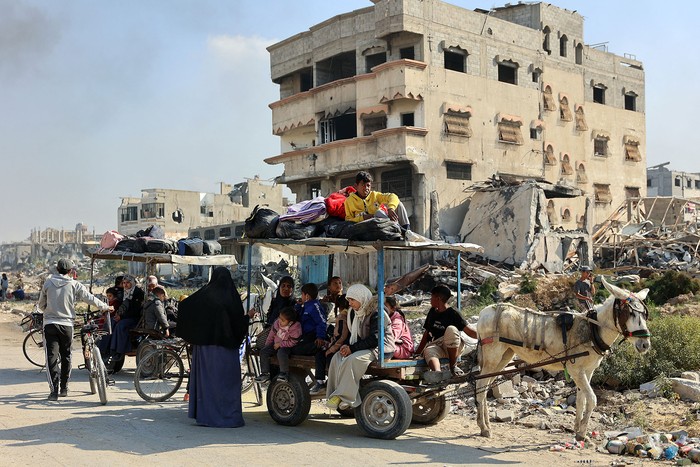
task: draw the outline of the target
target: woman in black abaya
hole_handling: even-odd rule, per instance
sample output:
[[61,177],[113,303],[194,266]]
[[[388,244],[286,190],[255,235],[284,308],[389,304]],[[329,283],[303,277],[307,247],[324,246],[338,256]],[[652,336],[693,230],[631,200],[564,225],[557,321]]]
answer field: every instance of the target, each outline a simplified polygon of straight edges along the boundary
[[247,332],[248,320],[242,302],[229,271],[223,267],[216,267],[213,272],[210,282],[179,304],[177,334],[193,346],[192,361],[189,384],[190,399],[188,416],[195,419],[198,425],[218,427],[239,427],[244,425],[241,401],[241,373],[239,348]]

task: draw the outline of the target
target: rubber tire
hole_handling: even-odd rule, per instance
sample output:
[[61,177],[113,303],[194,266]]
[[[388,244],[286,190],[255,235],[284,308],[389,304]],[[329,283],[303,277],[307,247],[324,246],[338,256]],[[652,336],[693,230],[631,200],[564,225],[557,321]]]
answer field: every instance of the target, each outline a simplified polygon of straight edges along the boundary
[[[256,375],[255,368],[249,369],[249,359],[253,359],[256,357],[248,355],[248,352],[245,352],[242,359],[240,363],[241,367],[241,395],[247,392],[253,387],[255,382],[254,379]],[[256,366],[254,362],[251,362],[252,366]]]
[[[179,389],[182,384],[184,377],[184,365],[179,355],[171,349],[160,349],[149,354],[142,359],[134,374],[134,382],[136,390],[140,397],[148,402],[161,402],[165,401],[174,395]],[[149,391],[147,386],[143,384],[149,381],[154,382],[158,380],[174,381],[174,385],[168,388],[167,392],[160,393],[156,396],[153,391]],[[151,366],[155,364],[157,369],[154,373],[151,369],[150,374],[156,373],[155,377],[150,375],[146,377],[142,377],[142,369],[147,366]],[[156,364],[148,361],[153,358],[157,359]],[[162,367],[166,367],[164,371]]]
[[155,344],[153,344],[152,339],[146,338],[140,342],[136,350],[135,361],[136,359],[136,366],[140,363],[141,359],[156,348]]
[[414,404],[412,407],[412,423],[427,425],[433,425],[438,423],[446,417],[450,413],[451,407],[451,403],[447,401],[444,395],[432,398],[426,402],[421,404]]
[[369,437],[381,439],[394,439],[404,433],[410,425],[412,416],[412,406],[410,398],[404,389],[394,381],[388,380],[375,380],[360,388],[360,393],[362,400],[361,405],[355,408],[355,417],[358,425]]
[[[32,364],[41,368],[45,367],[45,353],[43,339],[43,329],[32,329],[25,337],[23,343],[23,352],[26,359]],[[42,358],[38,358],[37,349],[40,349]],[[41,338],[37,341],[37,337]]]
[[93,373],[92,368],[92,358],[85,360],[85,367],[88,372],[88,376],[90,385],[90,390],[91,394],[97,394],[97,380],[96,373]]
[[[102,405],[106,405],[108,401],[107,394],[107,374],[105,366],[102,360],[99,348],[95,347],[94,346],[93,351],[92,363],[96,366],[96,381],[97,391],[99,395],[100,402]],[[91,382],[92,384],[92,377]]]
[[296,426],[303,422],[307,418],[310,411],[311,403],[311,397],[309,394],[309,388],[306,382],[304,373],[292,371],[289,375],[287,382],[281,382],[275,379],[270,384],[268,388],[266,400],[268,412],[273,420],[280,425],[289,426]]

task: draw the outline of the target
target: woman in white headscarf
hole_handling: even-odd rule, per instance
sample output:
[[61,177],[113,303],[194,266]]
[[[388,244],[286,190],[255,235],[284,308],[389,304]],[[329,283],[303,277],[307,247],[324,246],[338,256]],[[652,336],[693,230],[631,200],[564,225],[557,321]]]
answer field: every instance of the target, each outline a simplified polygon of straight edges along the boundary
[[[348,326],[350,330],[349,343],[341,347],[331,361],[328,374],[327,391],[328,396],[327,406],[333,409],[355,407],[360,406],[359,383],[368,366],[378,358],[379,328],[379,318],[376,307],[376,301],[372,301],[372,292],[362,284],[354,284],[347,289],[346,298],[350,306],[350,311],[348,315]],[[384,311],[384,359],[390,359],[395,349],[390,317]]]

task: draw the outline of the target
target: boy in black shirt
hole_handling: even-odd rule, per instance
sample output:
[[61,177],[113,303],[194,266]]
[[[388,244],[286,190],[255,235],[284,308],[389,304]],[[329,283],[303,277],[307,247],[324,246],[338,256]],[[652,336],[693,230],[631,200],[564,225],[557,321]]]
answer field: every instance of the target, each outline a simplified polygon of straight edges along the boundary
[[456,376],[461,376],[465,373],[456,365],[457,357],[461,352],[463,345],[460,334],[461,330],[471,337],[476,338],[476,332],[467,326],[466,322],[456,310],[446,305],[451,296],[451,290],[446,285],[438,285],[431,290],[431,306],[424,324],[424,333],[416,353],[418,355],[422,354],[432,371],[440,371],[440,358],[448,358],[450,371]]

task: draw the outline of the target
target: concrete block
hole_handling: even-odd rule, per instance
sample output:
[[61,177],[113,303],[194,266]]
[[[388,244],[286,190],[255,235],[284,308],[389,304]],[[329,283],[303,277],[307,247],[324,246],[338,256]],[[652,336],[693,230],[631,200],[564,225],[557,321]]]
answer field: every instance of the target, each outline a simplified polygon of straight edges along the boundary
[[659,395],[659,391],[657,385],[655,381],[651,381],[640,385],[639,389],[642,394],[646,394],[650,397],[658,397]]
[[495,419],[500,422],[510,422],[514,420],[514,415],[513,411],[509,410],[497,410],[495,415]]
[[700,402],[700,382],[690,380],[681,378],[669,378],[672,383],[673,390],[683,399],[687,399],[696,402]]
[[509,398],[518,397],[519,393],[514,390],[512,382],[509,379],[498,384],[494,385],[492,389],[494,397],[498,399],[503,398]]

